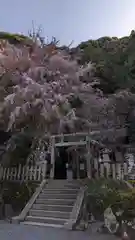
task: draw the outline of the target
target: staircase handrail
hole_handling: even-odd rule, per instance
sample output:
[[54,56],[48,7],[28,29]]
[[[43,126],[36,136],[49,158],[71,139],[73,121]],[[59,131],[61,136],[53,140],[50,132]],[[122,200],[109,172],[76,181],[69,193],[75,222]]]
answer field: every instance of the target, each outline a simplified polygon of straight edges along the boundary
[[86,186],[82,186],[80,189],[79,194],[78,192],[77,198],[72,210],[69,221],[67,222],[66,223],[64,226],[66,229],[71,229],[71,230],[75,228],[77,224],[80,213],[83,206],[85,195],[87,187]]

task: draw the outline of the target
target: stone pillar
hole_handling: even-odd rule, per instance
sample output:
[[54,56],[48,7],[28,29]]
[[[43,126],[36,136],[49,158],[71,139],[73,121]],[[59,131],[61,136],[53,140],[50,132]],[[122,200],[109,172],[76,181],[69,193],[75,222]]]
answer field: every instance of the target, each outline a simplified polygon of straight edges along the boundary
[[97,179],[99,176],[98,162],[98,158],[96,156],[94,159],[94,167],[96,170],[96,174],[95,175]]
[[87,155],[87,176],[90,180],[92,176],[91,169],[91,159],[92,157],[90,147],[90,137],[88,136],[86,137],[86,141]]
[[109,177],[110,168],[110,164],[111,162],[109,157],[109,153],[107,149],[105,153],[103,153],[103,157],[104,167],[106,170],[105,169],[106,173],[105,171],[106,176],[104,177]]
[[55,137],[52,137],[51,148],[51,167],[50,178],[53,179],[54,177],[55,163]]

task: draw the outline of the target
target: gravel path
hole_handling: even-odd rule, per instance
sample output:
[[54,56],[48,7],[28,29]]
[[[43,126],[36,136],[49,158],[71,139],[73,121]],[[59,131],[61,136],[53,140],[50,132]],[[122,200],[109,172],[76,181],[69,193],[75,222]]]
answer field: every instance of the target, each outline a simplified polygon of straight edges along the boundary
[[4,223],[0,223],[0,239],[3,240],[49,240],[117,240],[117,238],[111,235],[105,235],[97,233],[94,231],[89,230],[85,232],[77,231],[67,231],[63,229],[47,228],[31,226],[21,225],[8,224]]

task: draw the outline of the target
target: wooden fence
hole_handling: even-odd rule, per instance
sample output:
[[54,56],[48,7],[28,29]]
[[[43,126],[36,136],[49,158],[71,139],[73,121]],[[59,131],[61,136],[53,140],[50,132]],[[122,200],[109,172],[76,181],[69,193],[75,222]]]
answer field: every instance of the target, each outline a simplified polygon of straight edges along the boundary
[[[43,164],[38,166],[23,166],[19,165],[19,167],[5,168],[0,165],[0,181],[35,181],[40,182],[44,179],[46,178],[46,163]],[[123,179],[128,176],[128,166],[127,162],[122,163],[102,162],[99,163],[99,162],[94,161],[94,167],[96,170],[95,177],[103,177],[117,179]]]
[[42,164],[44,165],[36,166],[23,166],[19,165],[18,167],[5,168],[1,166],[0,167],[0,181],[36,181],[40,182],[44,179],[46,178],[46,163]]
[[103,177],[117,179],[121,179],[121,180],[128,176],[128,164],[127,162],[121,163],[123,162],[118,163],[120,162],[115,163],[111,162],[107,161],[109,162],[103,162],[97,163],[99,162],[94,161],[94,169],[96,169],[96,177]]

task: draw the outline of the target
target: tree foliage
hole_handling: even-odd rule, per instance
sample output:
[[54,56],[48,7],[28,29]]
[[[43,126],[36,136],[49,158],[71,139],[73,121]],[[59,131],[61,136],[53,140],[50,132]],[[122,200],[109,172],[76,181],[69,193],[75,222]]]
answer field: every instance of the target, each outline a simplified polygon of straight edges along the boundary
[[99,39],[95,40],[90,40],[86,42],[81,43],[78,47],[78,49],[81,49],[81,61],[84,65],[85,62],[92,61],[95,65],[95,76],[100,79],[100,83],[98,87],[106,96],[110,96],[112,99],[112,106],[115,106],[115,117],[118,121],[121,126],[124,125],[127,127],[127,134],[129,138],[129,142],[133,143],[135,138],[134,122],[135,120],[134,110],[135,106],[135,83],[134,79],[135,75],[135,55],[134,51],[135,37],[135,33],[133,30],[130,35],[125,37],[119,38],[115,37],[109,38],[111,37],[103,37]]
[[115,92],[116,90],[128,88],[133,89],[134,85],[134,68],[135,56],[134,51],[135,35],[133,30],[130,35],[131,36],[119,38],[115,37],[109,38],[111,37],[103,37],[99,39],[95,40],[91,40],[82,43],[77,47],[83,50],[82,59],[82,63],[89,61],[95,62],[97,71],[96,70],[96,75],[101,78],[100,87],[103,91],[103,92],[107,94],[111,94]]
[[115,129],[114,130],[110,137],[116,138],[116,134],[115,130],[127,126],[127,119],[132,118],[133,123],[133,112],[135,99],[134,96],[134,85],[133,81],[134,71],[134,57],[132,49],[134,42],[134,36],[133,32],[129,37],[119,39],[115,38],[104,37],[97,40],[89,40],[88,42],[80,44],[76,49],[70,49],[67,47],[58,47],[56,39],[54,37],[51,43],[46,43],[39,33],[30,36],[30,38],[20,36],[21,41],[14,45],[9,39],[19,38],[18,34],[8,36],[2,32],[0,44],[0,125],[2,129],[14,132],[29,129],[33,132],[62,133],[66,133],[78,131],[90,131],[94,129],[100,130],[111,128]]
[[[103,96],[102,92],[94,88],[95,84],[99,85],[99,79],[95,78],[94,75],[95,68],[93,64],[89,62],[89,64],[79,65],[76,59],[72,57],[67,49],[62,50],[57,47],[55,38],[50,44],[45,44],[42,38],[38,35],[32,39],[31,47],[24,43],[17,45],[12,44],[5,40],[1,40],[0,45],[0,89],[1,93],[0,106],[0,118],[1,126],[5,129],[13,131],[29,128],[33,131],[35,130],[53,133],[62,132],[70,132],[83,130],[92,128],[92,123],[107,127],[109,122],[106,121],[106,114],[109,109],[109,100]],[[113,119],[110,116],[110,125]]]

